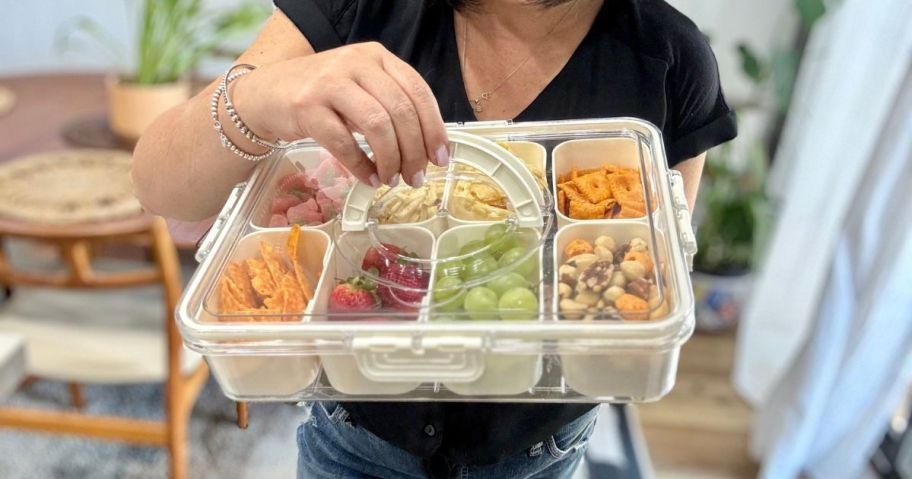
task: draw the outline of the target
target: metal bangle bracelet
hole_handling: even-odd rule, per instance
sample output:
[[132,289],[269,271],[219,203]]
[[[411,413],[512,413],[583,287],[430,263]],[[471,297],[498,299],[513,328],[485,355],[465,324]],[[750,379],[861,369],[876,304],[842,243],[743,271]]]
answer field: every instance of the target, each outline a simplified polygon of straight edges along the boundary
[[[236,155],[251,162],[257,162],[268,157],[274,153],[277,149],[269,148],[264,154],[252,154],[242,150],[228,138],[223,129],[220,121],[218,117],[218,105],[224,91],[224,88],[227,82],[223,81],[216,89],[211,97],[210,112],[213,119],[213,125],[220,138],[221,145]],[[246,71],[233,74],[232,80],[248,72]]]
[[[237,129],[250,141],[257,144],[268,148],[281,149],[287,148],[287,143],[281,142],[271,142],[260,137],[250,130],[242,120],[236,110],[230,97],[228,85],[234,80],[247,73],[256,69],[256,66],[248,64],[237,64],[230,67],[223,78],[222,84],[226,110],[231,120]],[[240,68],[244,70],[234,74],[234,70]]]

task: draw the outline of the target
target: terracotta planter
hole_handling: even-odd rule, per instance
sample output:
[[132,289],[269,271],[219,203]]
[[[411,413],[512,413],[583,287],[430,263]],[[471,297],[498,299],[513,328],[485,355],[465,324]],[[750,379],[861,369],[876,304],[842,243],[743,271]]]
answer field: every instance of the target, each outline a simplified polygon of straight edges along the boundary
[[108,106],[108,118],[111,129],[119,139],[129,144],[135,143],[149,125],[160,115],[171,108],[188,100],[190,96],[190,84],[182,81],[157,85],[140,85],[127,82],[117,78],[109,78],[107,82]]

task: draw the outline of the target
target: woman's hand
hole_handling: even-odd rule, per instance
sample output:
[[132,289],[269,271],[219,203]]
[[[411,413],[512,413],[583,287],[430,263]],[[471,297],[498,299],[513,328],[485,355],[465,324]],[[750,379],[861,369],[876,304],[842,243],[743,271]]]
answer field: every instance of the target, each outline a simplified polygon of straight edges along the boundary
[[[446,132],[436,101],[430,88],[414,69],[377,43],[363,43],[345,46],[320,53],[265,65],[237,80],[231,88],[232,99],[238,112],[252,131],[263,138],[288,140],[312,138],[337,158],[360,180],[376,187],[383,183],[395,185],[400,175],[414,188],[423,184],[427,161],[443,167],[449,161]],[[371,148],[375,162],[369,160],[352,136],[352,131],[363,134]]]

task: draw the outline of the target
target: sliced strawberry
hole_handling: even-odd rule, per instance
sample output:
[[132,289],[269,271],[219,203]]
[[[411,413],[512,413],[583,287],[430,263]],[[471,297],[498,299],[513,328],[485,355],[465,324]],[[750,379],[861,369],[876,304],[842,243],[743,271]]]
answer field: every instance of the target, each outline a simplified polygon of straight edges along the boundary
[[362,270],[373,274],[379,276],[384,273],[389,265],[395,262],[400,251],[400,247],[387,243],[382,243],[383,248],[379,248],[372,246],[366,252],[362,260]]
[[338,313],[362,313],[380,309],[381,304],[376,292],[376,286],[366,278],[358,276],[339,283],[331,292],[329,300],[329,312],[334,314],[330,319],[337,320],[347,320],[370,319],[372,318],[356,315],[347,315]]
[[[384,306],[404,310],[413,310],[418,307],[425,294],[429,278],[424,271],[410,264],[392,263],[381,275],[382,282],[378,288],[379,295]],[[397,288],[391,284],[399,285],[410,289]]]

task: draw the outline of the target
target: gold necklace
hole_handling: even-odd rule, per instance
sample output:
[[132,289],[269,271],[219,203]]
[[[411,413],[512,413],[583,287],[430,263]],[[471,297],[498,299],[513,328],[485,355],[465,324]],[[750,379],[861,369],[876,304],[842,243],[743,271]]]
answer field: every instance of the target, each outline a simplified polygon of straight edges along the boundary
[[[528,62],[532,57],[534,53],[530,53],[506,76],[498,83],[492,89],[483,91],[481,95],[471,100],[473,109],[477,113],[484,111],[484,103],[488,101],[493,95],[498,90]],[[465,75],[466,69],[465,69],[468,53],[468,21],[464,18],[463,39],[463,54],[461,60],[461,70]],[[566,11],[542,38],[539,42],[542,42],[554,32],[562,23],[565,20],[578,2],[575,0]]]

